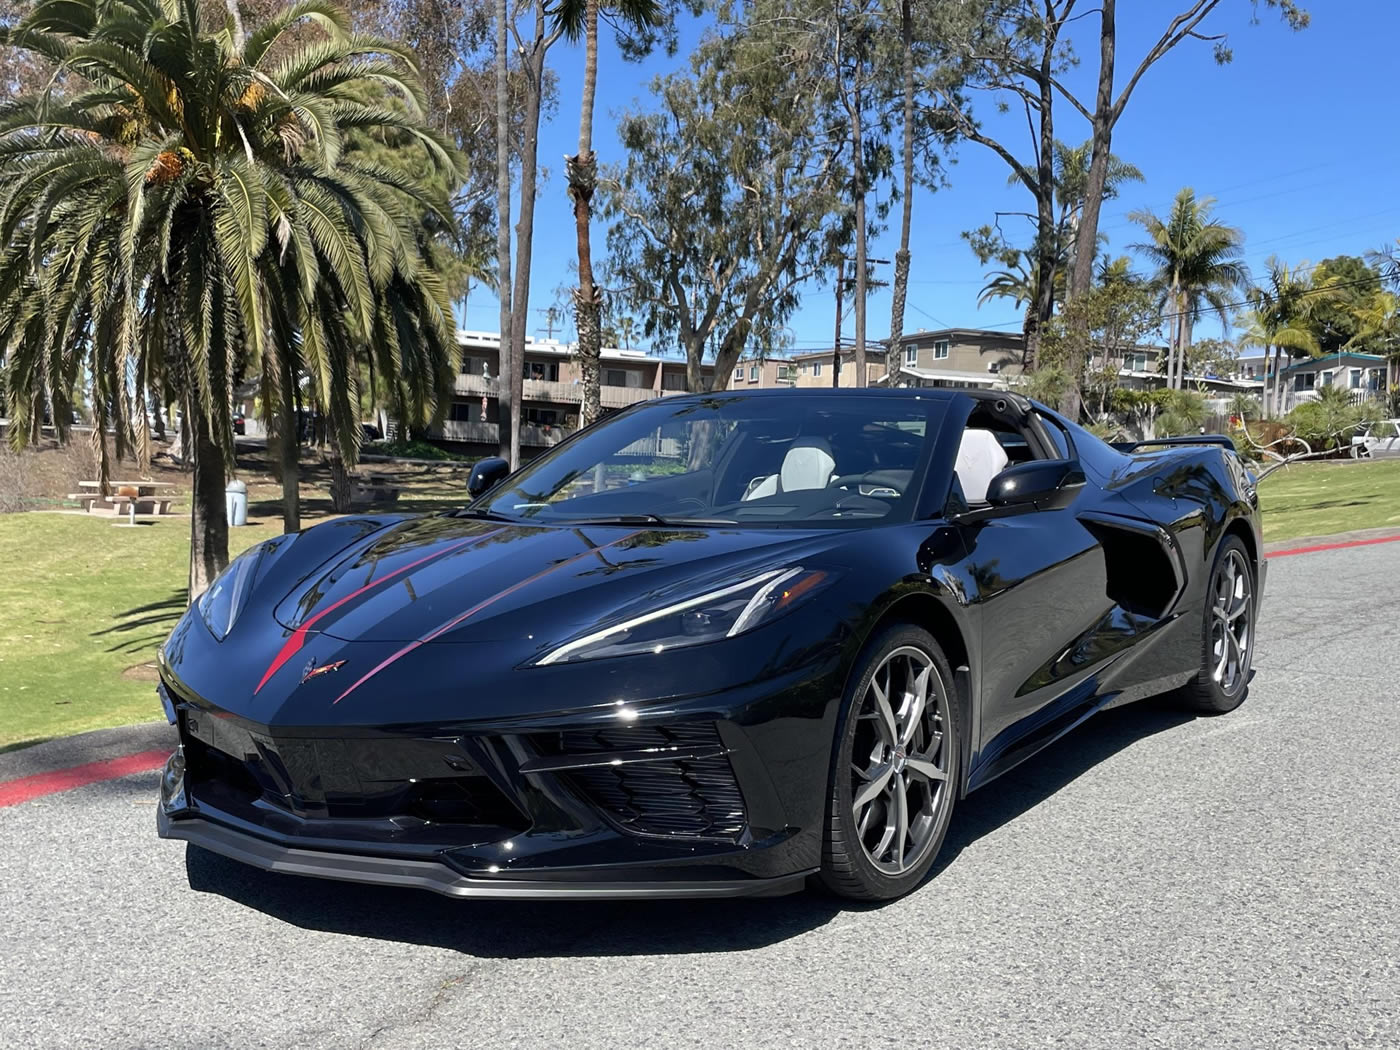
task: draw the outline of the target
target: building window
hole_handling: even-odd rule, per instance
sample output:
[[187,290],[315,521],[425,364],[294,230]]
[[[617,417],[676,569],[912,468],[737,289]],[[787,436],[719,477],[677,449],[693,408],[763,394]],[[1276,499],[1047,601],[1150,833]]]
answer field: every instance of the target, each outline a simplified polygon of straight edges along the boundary
[[1295,375],[1293,387],[1294,391],[1306,391],[1315,389],[1317,376],[1316,373],[1310,372]]
[[677,372],[668,372],[663,374],[662,381],[662,386],[663,390],[680,391],[686,390],[686,378],[685,374]]
[[1350,369],[1350,389],[1360,389],[1362,384],[1362,369]]
[[934,358],[938,360],[943,360],[948,358],[950,353],[950,344],[948,340],[937,340],[934,344]]
[[603,385],[618,387],[638,386],[639,382],[635,380],[635,374],[623,369],[605,369],[603,373]]
[[742,367],[736,367],[733,373],[733,382],[743,382],[744,380]]
[[913,365],[917,364],[918,346],[907,346],[904,352],[904,363],[908,365]]
[[523,411],[523,421],[529,425],[540,426],[554,426],[558,421],[558,414],[556,410],[526,407]]
[[748,376],[749,382],[758,382],[759,378],[759,365],[751,365],[749,369],[749,374]]
[[1126,365],[1128,370],[1136,372],[1145,372],[1148,370],[1147,361],[1147,355],[1144,353],[1134,353],[1126,356]]
[[534,380],[544,380],[558,383],[559,375],[559,365],[558,361],[546,362],[537,362],[525,361],[523,368],[523,378]]
[[822,365],[819,361],[812,364],[812,376],[820,376],[822,373]]

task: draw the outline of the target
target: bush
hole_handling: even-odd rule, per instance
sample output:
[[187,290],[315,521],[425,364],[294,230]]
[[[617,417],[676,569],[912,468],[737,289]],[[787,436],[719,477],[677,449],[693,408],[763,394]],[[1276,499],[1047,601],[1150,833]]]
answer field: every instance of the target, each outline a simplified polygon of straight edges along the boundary
[[1307,443],[1314,453],[1350,447],[1352,436],[1358,433],[1363,423],[1374,416],[1367,405],[1355,405],[1337,398],[1329,397],[1298,405],[1285,417],[1285,421],[1299,440]]
[[398,439],[396,440],[375,442],[365,445],[362,450],[363,454],[381,455],[402,458],[446,461],[463,460],[468,458],[448,451],[427,441]]

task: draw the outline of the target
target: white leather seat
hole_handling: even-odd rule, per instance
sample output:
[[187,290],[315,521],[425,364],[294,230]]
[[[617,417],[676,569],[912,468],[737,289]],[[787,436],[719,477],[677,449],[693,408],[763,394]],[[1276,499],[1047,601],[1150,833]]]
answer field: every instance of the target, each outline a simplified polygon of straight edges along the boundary
[[969,503],[985,502],[991,480],[1006,467],[1009,461],[1005,450],[991,430],[968,428],[963,433],[957,456],[955,469],[965,497]]
[[796,440],[786,453],[779,473],[762,479],[744,495],[743,500],[752,500],[785,492],[825,488],[835,474],[835,462],[828,444],[820,438],[801,438]]

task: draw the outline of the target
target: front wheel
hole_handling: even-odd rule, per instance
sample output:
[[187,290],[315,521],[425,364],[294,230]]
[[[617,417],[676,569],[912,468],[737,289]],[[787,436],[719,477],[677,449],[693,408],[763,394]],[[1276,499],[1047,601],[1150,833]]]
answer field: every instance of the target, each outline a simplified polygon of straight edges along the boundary
[[1213,567],[1202,619],[1202,664],[1196,678],[1178,691],[1177,697],[1185,708],[1206,714],[1220,714],[1233,710],[1243,701],[1251,671],[1256,607],[1253,571],[1246,547],[1237,537],[1229,536],[1219,546]]
[[931,867],[946,834],[955,799],[960,768],[957,708],[951,689],[952,677],[946,658],[930,634],[910,624],[886,628],[866,649],[845,701],[830,779],[822,880],[836,894],[854,899],[879,900],[901,896],[916,887]]

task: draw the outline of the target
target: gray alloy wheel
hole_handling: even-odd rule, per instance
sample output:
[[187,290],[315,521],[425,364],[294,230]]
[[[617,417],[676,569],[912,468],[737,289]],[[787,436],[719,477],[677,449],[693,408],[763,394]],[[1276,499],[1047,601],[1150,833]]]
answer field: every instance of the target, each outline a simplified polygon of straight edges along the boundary
[[914,887],[929,869],[945,836],[957,789],[958,752],[948,666],[932,637],[918,628],[903,625],[885,632],[868,651],[863,673],[855,680],[836,756],[824,875],[827,885],[842,895],[866,899],[885,899],[903,894]]
[[1215,714],[1231,711],[1244,700],[1251,670],[1256,612],[1254,574],[1246,548],[1238,537],[1225,538],[1218,549],[1211,575],[1203,613],[1202,636],[1203,649],[1201,669],[1196,678],[1178,691],[1178,699],[1188,708],[1202,713]]
[[1253,590],[1251,573],[1240,548],[1228,549],[1213,577],[1210,631],[1211,656],[1215,662],[1211,676],[1225,694],[1232,696],[1242,690],[1247,679],[1253,638]]

